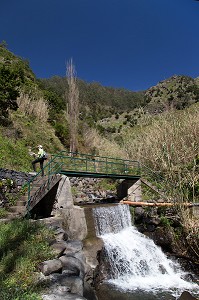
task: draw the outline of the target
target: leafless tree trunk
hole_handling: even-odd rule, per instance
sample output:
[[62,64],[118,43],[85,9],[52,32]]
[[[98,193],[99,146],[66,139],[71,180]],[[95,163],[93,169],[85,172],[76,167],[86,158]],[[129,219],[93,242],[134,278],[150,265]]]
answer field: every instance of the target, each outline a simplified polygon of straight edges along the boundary
[[68,110],[69,122],[70,142],[70,151],[73,152],[77,152],[78,148],[78,128],[79,108],[79,92],[77,84],[77,79],[74,65],[72,59],[70,59],[67,63],[66,72],[67,80],[69,88],[67,100],[68,100]]

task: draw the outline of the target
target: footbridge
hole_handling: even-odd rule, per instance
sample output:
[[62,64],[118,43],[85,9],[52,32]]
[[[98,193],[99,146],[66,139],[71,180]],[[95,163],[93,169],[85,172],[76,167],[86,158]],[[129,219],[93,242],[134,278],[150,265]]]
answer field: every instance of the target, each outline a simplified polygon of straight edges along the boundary
[[[31,212],[35,213],[35,207],[42,207],[44,211],[42,215],[49,214],[52,209],[54,202],[51,204],[51,198],[55,197],[58,185],[63,174],[69,177],[79,177],[102,178],[122,179],[125,182],[136,182],[141,178],[141,182],[150,187],[154,191],[159,194],[162,199],[165,197],[166,202],[175,202],[175,200],[170,201],[167,191],[171,192],[171,186],[167,186],[167,182],[160,175],[160,174],[149,169],[145,166],[141,165],[139,161],[102,156],[98,156],[89,154],[75,153],[66,151],[62,151],[53,155],[52,155],[44,167],[44,176],[41,176],[41,171],[36,174],[24,187],[24,192],[19,202],[24,215]],[[165,191],[161,192],[156,188],[160,182],[164,183]],[[146,180],[147,178],[155,184],[154,187]],[[51,197],[47,197],[50,191]]]
[[132,180],[136,181],[139,180],[141,175],[140,164],[138,161],[116,158],[86,154],[69,152],[65,151],[58,152],[60,153],[52,155],[49,161],[45,164],[44,169],[44,177],[41,176],[41,171],[36,174],[31,181],[26,184],[24,188],[24,193],[23,199],[27,201],[26,211],[30,212],[47,194],[51,190],[58,184],[60,179],[61,179],[61,175],[65,175],[69,177],[79,177],[102,178],[108,178],[128,180]]
[[105,178],[124,179],[140,179],[140,165],[138,161],[117,158],[98,156],[88,154],[74,153],[63,151],[58,154],[53,155],[48,165],[49,170],[48,171],[49,174],[56,173],[63,174],[68,176],[77,177]]

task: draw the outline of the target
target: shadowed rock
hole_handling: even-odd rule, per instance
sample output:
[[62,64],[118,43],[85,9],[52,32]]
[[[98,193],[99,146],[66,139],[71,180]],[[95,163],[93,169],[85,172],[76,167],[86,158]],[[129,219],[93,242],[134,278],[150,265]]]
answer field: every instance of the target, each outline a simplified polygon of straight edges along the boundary
[[185,291],[181,294],[181,295],[179,299],[177,300],[197,300],[197,298],[193,297],[189,292]]

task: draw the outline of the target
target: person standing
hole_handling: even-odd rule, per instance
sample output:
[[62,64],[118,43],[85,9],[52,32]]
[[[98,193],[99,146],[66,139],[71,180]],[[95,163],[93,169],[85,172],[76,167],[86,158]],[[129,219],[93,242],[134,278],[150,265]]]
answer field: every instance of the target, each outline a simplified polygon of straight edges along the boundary
[[38,145],[38,151],[37,158],[33,161],[32,162],[32,166],[35,173],[36,171],[36,163],[40,162],[38,163],[40,163],[41,173],[42,171],[42,176],[44,176],[44,172],[43,168],[44,160],[45,160],[44,155],[45,151],[44,153],[43,147],[42,145]]

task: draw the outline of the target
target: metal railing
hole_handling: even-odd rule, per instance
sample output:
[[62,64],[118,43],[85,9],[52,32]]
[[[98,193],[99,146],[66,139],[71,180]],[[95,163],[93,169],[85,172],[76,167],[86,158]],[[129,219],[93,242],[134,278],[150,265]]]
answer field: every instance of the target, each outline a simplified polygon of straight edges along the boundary
[[93,173],[112,175],[129,175],[133,176],[140,175],[140,165],[138,161],[129,160],[117,158],[99,156],[88,154],[76,153],[64,151],[59,152],[61,153],[52,156],[52,163],[56,163],[61,166],[61,172],[64,173],[64,171],[68,173],[73,172],[95,174]]

